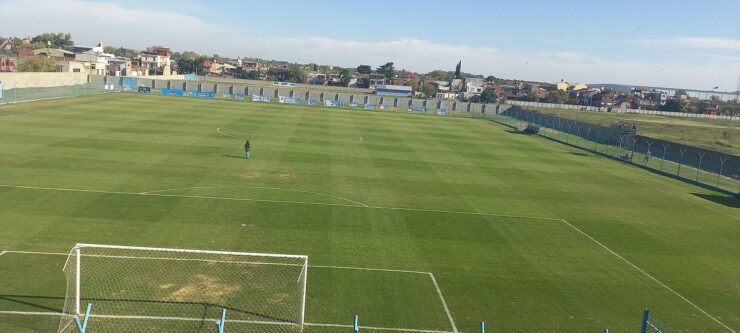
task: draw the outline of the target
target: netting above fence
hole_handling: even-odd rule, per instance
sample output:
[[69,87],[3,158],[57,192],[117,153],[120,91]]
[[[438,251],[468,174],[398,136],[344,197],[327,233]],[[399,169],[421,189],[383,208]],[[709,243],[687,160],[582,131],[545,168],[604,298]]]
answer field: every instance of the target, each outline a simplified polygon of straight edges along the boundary
[[95,83],[85,83],[87,84],[67,85],[48,87],[13,88],[2,91],[2,98],[0,98],[0,104],[24,102],[48,99],[96,95],[111,92],[110,85],[106,86],[105,84]]

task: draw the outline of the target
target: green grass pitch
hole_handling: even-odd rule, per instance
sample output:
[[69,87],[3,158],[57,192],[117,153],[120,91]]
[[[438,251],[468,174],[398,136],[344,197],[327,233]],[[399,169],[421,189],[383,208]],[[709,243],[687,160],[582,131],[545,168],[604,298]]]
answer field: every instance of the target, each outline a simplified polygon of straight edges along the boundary
[[[76,243],[85,243],[297,254],[309,256],[307,323],[351,325],[354,314],[359,314],[361,326],[410,330],[477,332],[479,321],[486,321],[491,332],[600,332],[607,326],[611,332],[637,332],[644,306],[673,326],[685,332],[731,332],[740,330],[740,211],[721,195],[537,137],[515,134],[503,126],[481,119],[154,96],[115,94],[0,106],[0,251],[67,252]],[[64,297],[63,255],[6,252],[0,256],[0,333],[56,330],[58,317],[8,312],[60,312]],[[305,332],[350,332],[346,327],[307,326]],[[242,138],[252,139],[252,160],[243,159]],[[336,268],[331,266],[384,269],[393,271]]]

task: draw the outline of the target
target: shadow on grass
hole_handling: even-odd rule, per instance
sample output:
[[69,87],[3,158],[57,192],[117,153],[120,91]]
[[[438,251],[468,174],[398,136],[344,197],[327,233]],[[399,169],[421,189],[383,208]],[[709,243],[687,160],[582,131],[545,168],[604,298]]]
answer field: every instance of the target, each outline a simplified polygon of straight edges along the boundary
[[[202,308],[202,318],[204,321],[209,309],[226,309],[233,312],[249,315],[273,321],[287,323],[298,323],[297,321],[290,319],[283,318],[265,313],[243,309],[207,302],[198,302],[149,300],[143,299],[107,298],[84,298],[83,296],[82,301],[92,303],[94,307],[96,302],[101,303],[107,302],[124,303],[184,305],[194,305]],[[58,313],[64,310],[60,308],[56,308],[38,303],[44,300],[59,300],[64,301],[66,297],[44,296],[22,295],[4,295],[0,294],[0,301],[5,301],[34,307],[40,309]]]
[[41,300],[59,300],[64,301],[66,297],[42,296],[20,295],[0,295],[0,302],[6,301],[9,302],[21,304],[53,312],[60,312],[63,310],[60,308],[56,308],[41,304],[37,303]]
[[724,195],[709,194],[699,193],[692,193],[692,195],[696,196],[709,201],[723,205],[727,207],[736,208],[740,208],[740,200],[736,197]]
[[245,158],[244,156],[228,155],[223,154],[224,155],[220,155],[223,157],[232,158],[242,159],[246,159]]
[[569,154],[579,156],[586,156],[586,157],[590,156],[589,154],[577,152],[569,152]]

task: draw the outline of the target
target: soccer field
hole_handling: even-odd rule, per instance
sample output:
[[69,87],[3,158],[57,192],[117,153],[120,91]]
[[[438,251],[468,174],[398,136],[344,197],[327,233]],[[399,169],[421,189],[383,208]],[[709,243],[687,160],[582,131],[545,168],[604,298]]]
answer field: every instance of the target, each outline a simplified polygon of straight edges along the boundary
[[[350,332],[353,316],[358,313],[364,332],[476,332],[480,321],[486,322],[490,332],[602,332],[638,332],[643,308],[647,307],[666,324],[683,332],[735,332],[740,330],[740,212],[736,203],[719,194],[535,136],[520,135],[501,125],[481,119],[126,94],[111,94],[0,106],[0,332],[40,332],[56,330],[64,302],[66,285],[62,267],[74,243],[86,243],[307,255],[309,262],[305,332]],[[247,136],[252,142],[252,159],[243,159],[242,143]]]

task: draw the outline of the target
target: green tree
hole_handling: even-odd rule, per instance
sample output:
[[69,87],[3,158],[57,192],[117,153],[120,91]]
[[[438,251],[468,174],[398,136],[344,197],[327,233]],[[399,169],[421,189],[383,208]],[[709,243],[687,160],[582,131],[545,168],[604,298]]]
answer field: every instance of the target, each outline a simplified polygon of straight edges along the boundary
[[543,100],[544,102],[549,103],[564,103],[568,102],[569,98],[568,94],[566,92],[559,90],[555,89],[555,90],[550,91]]
[[105,46],[103,49],[103,50],[105,53],[114,54],[118,51],[117,50],[115,47],[111,46]]
[[288,74],[286,78],[287,83],[288,82],[297,83],[302,83],[306,81],[306,75],[304,71],[298,65],[292,64],[288,66]]
[[18,69],[22,72],[56,72],[60,71],[60,67],[57,62],[51,59],[44,57],[36,56],[26,58],[20,65]]
[[350,81],[351,81],[353,75],[353,71],[351,69],[347,68],[344,68],[340,73],[341,82],[343,86],[348,86]]
[[[70,50],[74,44],[71,38],[71,33],[59,33],[45,33],[36,36],[31,39],[32,48],[36,49],[46,47],[50,44],[50,47],[55,48],[60,48]],[[42,45],[41,47],[37,46]]]
[[248,71],[245,76],[246,79],[254,80],[258,80],[260,79],[260,75],[259,71],[254,70],[252,71]]
[[490,82],[488,83],[492,83],[495,82],[496,78],[493,76],[489,76],[487,77],[486,77],[485,81]]
[[361,74],[370,74],[372,71],[372,67],[369,65],[361,65],[356,68],[356,70]]
[[483,103],[496,103],[498,99],[498,97],[494,90],[488,89],[482,92],[480,97],[480,101]]
[[152,45],[154,46],[147,47],[145,50],[145,51],[150,53],[154,51],[154,49],[160,48],[163,46],[157,45]]
[[454,73],[450,71],[436,70],[430,72],[425,75],[426,77],[436,81],[449,81],[453,79],[454,77]]
[[420,89],[423,94],[428,98],[435,98],[438,91],[438,89],[435,85],[431,84],[424,84]]
[[376,71],[380,74],[383,74],[386,78],[387,79],[391,79],[396,76],[396,71],[393,62],[389,62],[385,64],[379,67],[378,67]]
[[667,100],[665,105],[661,107],[662,112],[663,111],[672,112],[686,112],[687,110],[687,103],[684,101],[678,98],[670,98],[672,99]]

